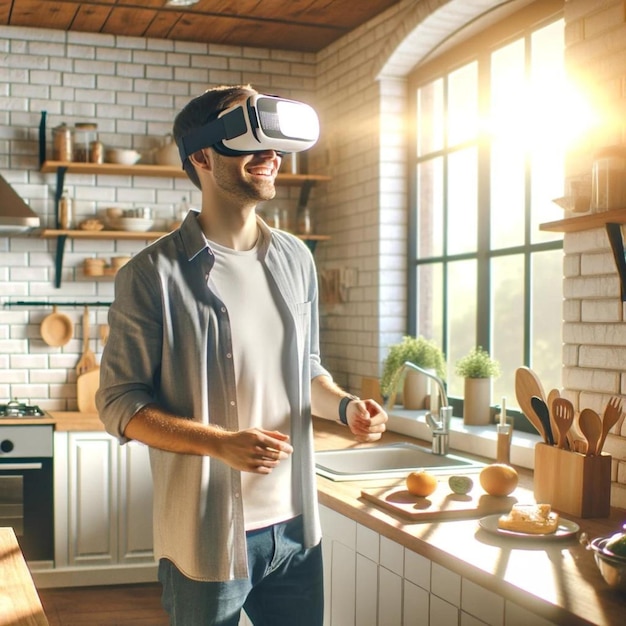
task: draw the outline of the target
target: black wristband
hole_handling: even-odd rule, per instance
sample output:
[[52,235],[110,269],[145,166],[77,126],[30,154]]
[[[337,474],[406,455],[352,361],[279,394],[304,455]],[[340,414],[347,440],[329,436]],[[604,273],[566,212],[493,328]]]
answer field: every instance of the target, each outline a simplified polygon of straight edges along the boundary
[[358,400],[357,396],[347,395],[340,400],[339,407],[339,418],[340,422],[346,425],[348,424],[347,420],[346,409],[347,411],[347,406],[350,402],[354,400]]

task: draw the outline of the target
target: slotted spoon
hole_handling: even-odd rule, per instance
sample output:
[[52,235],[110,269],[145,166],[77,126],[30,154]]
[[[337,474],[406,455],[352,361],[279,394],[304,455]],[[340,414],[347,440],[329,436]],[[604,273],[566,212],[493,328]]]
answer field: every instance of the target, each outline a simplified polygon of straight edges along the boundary
[[580,429],[587,441],[587,447],[586,456],[594,455],[596,452],[597,446],[602,434],[602,422],[598,414],[593,410],[589,408],[584,408],[581,412],[578,419],[578,424]]
[[572,425],[575,411],[571,402],[565,398],[557,397],[553,399],[551,414],[558,432],[558,447],[563,449],[566,447],[567,437],[569,431]]
[[622,415],[621,399],[617,397],[611,397],[608,404],[606,405],[602,420],[602,432],[596,448],[596,454],[600,454],[604,446],[608,434],[611,429],[620,419]]

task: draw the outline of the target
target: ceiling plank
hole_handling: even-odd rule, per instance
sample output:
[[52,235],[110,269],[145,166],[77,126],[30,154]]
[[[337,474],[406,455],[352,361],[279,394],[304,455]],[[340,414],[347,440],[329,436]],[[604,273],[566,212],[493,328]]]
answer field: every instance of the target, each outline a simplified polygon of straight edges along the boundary
[[149,9],[141,9],[122,7],[115,7],[111,11],[109,16],[103,27],[102,32],[112,34],[126,36],[144,36],[144,34],[155,17],[156,11]]
[[75,18],[72,25],[72,30],[87,32],[95,32],[100,33],[112,9],[107,6],[81,4],[78,13]]
[[10,15],[10,21],[11,25],[20,26],[36,26],[61,30],[69,30],[78,9],[76,4],[69,2],[48,2],[36,0],[16,0]]

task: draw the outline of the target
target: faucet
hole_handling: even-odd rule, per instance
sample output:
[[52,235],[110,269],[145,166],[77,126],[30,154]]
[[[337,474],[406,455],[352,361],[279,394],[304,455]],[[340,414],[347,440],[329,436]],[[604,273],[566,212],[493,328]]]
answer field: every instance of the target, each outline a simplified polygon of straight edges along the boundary
[[[432,454],[445,455],[449,452],[449,436],[450,426],[453,409],[449,404],[443,381],[436,375],[408,361],[406,361],[398,370],[394,376],[393,380],[392,389],[396,389],[402,375],[405,375],[407,369],[415,370],[429,378],[438,386],[438,392],[441,402],[441,407],[438,413],[438,419],[433,415],[433,411],[429,410],[425,415],[425,419],[431,431],[433,437],[432,442]],[[395,396],[395,391],[389,398],[388,408],[391,409]]]

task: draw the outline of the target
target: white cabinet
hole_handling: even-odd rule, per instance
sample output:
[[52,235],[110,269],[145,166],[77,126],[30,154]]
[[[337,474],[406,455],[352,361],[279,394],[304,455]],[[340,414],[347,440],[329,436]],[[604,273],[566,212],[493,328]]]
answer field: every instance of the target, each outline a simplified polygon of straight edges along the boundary
[[152,485],[147,447],[137,442],[131,442],[121,447],[113,437],[101,432],[55,432],[55,567],[100,566],[140,563],[153,563],[152,540]]
[[323,535],[325,602],[324,626],[451,626],[466,625],[517,626],[521,624],[547,626],[550,622],[459,575],[325,506],[321,506],[320,511]]

